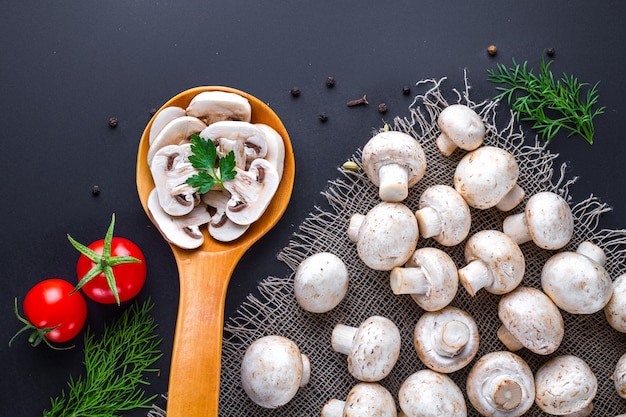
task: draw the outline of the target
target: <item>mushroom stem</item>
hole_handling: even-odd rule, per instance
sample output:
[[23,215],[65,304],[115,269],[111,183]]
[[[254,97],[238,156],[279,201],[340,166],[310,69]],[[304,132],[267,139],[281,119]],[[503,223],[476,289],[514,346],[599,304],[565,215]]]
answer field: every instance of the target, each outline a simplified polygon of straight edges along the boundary
[[511,351],[518,351],[524,347],[522,343],[502,324],[497,331],[497,336],[502,343]]
[[516,207],[523,199],[525,193],[523,189],[516,183],[511,190],[496,204],[496,208],[502,211],[509,211]]
[[446,156],[446,157],[451,155],[457,147],[457,146],[445,133],[441,133],[436,140],[436,144],[442,155]]
[[384,201],[396,202],[404,200],[408,195],[408,187],[409,175],[407,167],[396,163],[391,163],[380,166],[378,173],[380,186],[379,187],[379,196]]
[[519,245],[527,242],[533,239],[532,238],[525,222],[525,213],[519,213],[517,214],[511,215],[506,218],[503,223],[503,232],[509,236],[513,241]]
[[351,216],[347,232],[349,239],[354,242],[358,242],[358,237],[359,231],[366,217],[364,214],[356,213]]
[[493,282],[493,276],[486,263],[480,260],[473,260],[464,267],[458,270],[458,274],[459,280],[463,286],[472,297],[474,297],[477,291]]
[[415,215],[417,219],[420,233],[425,238],[437,236],[442,232],[442,226],[441,219],[438,212],[433,208],[428,206],[416,211]]
[[394,267],[390,274],[390,285],[393,293],[397,295],[404,294],[422,294],[427,295],[430,293],[432,286],[426,275],[421,267]]
[[332,337],[331,342],[333,350],[337,352],[345,355],[349,355],[351,351],[354,337],[357,331],[357,328],[341,324],[337,324],[332,332]]
[[301,380],[299,386],[299,387],[303,387],[307,385],[308,384],[310,380],[311,370],[311,366],[310,361],[308,355],[302,354],[301,353],[302,369],[302,373]]
[[321,417],[342,417],[344,410],[346,402],[341,400],[335,399],[329,399],[321,410]]
[[493,389],[493,394],[494,406],[499,409],[508,411],[516,409],[521,403],[523,393],[522,389],[518,383],[510,379],[504,375],[500,375],[492,380],[490,385],[485,386],[485,390]]
[[601,266],[605,266],[607,260],[606,255],[603,249],[589,241],[584,242],[580,243],[576,250],[576,252],[585,256],[589,258]]
[[441,327],[441,331],[439,337],[435,336],[434,346],[436,351],[442,356],[446,356],[451,358],[457,355],[467,344],[470,338],[470,332],[468,326],[464,323],[458,320],[452,320],[439,327]]

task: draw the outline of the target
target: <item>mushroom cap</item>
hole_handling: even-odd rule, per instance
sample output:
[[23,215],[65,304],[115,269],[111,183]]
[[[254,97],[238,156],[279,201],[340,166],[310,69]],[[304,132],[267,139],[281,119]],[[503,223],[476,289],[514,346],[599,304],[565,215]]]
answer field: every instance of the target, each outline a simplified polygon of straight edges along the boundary
[[612,284],[613,289],[611,298],[604,308],[604,313],[609,324],[613,329],[626,334],[626,274],[622,274],[615,279]]
[[611,378],[613,380],[616,391],[618,395],[622,398],[626,399],[626,352],[618,360]]
[[531,408],[535,395],[535,382],[530,367],[522,358],[512,352],[504,351],[497,351],[486,354],[477,361],[469,372],[466,383],[466,389],[469,401],[480,414],[487,416],[499,416],[516,417],[522,415]]
[[422,308],[427,311],[436,311],[446,306],[455,298],[458,288],[458,277],[456,265],[449,255],[440,249],[429,247],[426,247],[415,250],[409,261],[405,264],[405,268],[420,268],[426,279],[430,285],[429,289],[426,293],[420,294],[415,293],[411,294],[412,299]]
[[432,237],[439,243],[444,246],[453,246],[462,242],[469,235],[471,224],[471,214],[467,203],[461,195],[452,187],[443,184],[439,184],[427,188],[422,193],[419,200],[418,209],[415,214],[418,222],[419,231],[424,238]]
[[[519,247],[512,239],[502,232],[495,230],[481,230],[470,237],[466,243],[464,255],[468,265],[458,270],[459,280],[469,293],[473,295],[479,289],[484,287],[488,292],[495,294],[504,294],[516,288],[522,280],[525,272],[525,261],[523,253]],[[480,270],[480,276],[488,281],[477,284],[477,279],[474,274],[474,265]]]
[[[443,109],[437,119],[437,123],[440,129],[447,139],[452,142],[455,146],[465,150],[471,151],[479,147],[483,142],[485,137],[486,131],[485,125],[481,117],[472,109],[466,105],[458,104],[453,104]],[[444,155],[448,156],[450,153],[446,152],[440,147]]]
[[[405,133],[397,131],[385,131],[376,135],[369,140],[364,147],[362,153],[362,163],[364,171],[371,182],[378,187],[385,186],[381,182],[381,177],[379,173],[382,168],[389,165],[399,166],[406,171],[406,183],[403,187],[408,188],[412,187],[424,176],[427,164],[425,154],[421,146],[417,140],[411,136]],[[401,201],[407,196],[389,199],[384,194],[380,196],[383,201]]]
[[416,325],[414,332],[414,344],[418,356],[425,365],[436,372],[447,373],[455,372],[470,363],[478,351],[480,338],[476,322],[467,312],[455,307],[448,306],[438,311],[427,312],[422,315]]
[[549,360],[536,371],[535,378],[536,392],[535,401],[539,408],[550,414],[557,415],[565,415],[577,412],[589,406],[596,395],[598,386],[597,379],[588,364],[579,357],[571,355],[561,355]]
[[564,336],[564,324],[562,316],[559,310],[549,297],[539,290],[531,287],[518,287],[511,292],[502,296],[498,306],[498,316],[508,331],[525,347],[535,353],[545,355],[552,353],[558,348]]
[[247,349],[241,364],[241,375],[243,388],[252,401],[265,408],[277,408],[289,402],[295,395],[302,384],[308,382],[308,358],[302,354],[296,344],[286,337],[275,335],[258,338]]
[[[360,382],[353,387],[348,394],[345,401],[341,401],[341,407],[331,411],[325,406],[320,414],[323,417],[397,417],[397,412],[395,400],[388,390],[378,383],[364,382]],[[326,403],[331,404],[332,400]]]
[[360,259],[369,267],[376,270],[388,271],[394,267],[405,264],[411,256],[417,245],[419,234],[417,221],[414,214],[408,207],[401,203],[381,202],[369,211],[358,228],[357,241],[357,249]]
[[207,125],[219,121],[229,120],[249,122],[251,119],[251,106],[248,100],[244,97],[238,94],[222,91],[205,91],[194,96],[186,109],[187,115],[196,117],[204,121]]
[[588,257],[579,253],[567,251],[558,253],[549,258],[544,265],[541,274],[541,284],[544,291],[558,307],[572,314],[591,314],[603,309],[610,299],[613,291],[612,280],[604,267]]
[[513,155],[506,150],[492,146],[482,146],[466,154],[457,165],[454,175],[454,187],[463,197],[469,206],[479,209],[486,209],[496,206],[516,185],[519,173],[519,166]]
[[315,313],[321,313],[329,311],[335,307],[342,301],[348,290],[349,274],[348,269],[340,257],[328,252],[319,252],[308,257],[301,262],[296,269],[294,277],[294,293],[297,302],[304,310]]
[[438,417],[442,416],[457,417],[465,417],[467,414],[467,407],[462,392],[452,379],[446,375],[430,370],[420,370],[409,376],[402,384],[398,393],[398,398],[401,410],[409,417]]

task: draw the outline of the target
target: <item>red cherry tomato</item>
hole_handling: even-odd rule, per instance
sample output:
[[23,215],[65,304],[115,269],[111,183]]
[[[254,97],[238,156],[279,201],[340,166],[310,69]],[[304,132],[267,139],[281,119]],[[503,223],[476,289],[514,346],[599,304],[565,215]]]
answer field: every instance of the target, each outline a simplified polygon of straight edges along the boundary
[[[87,305],[83,296],[77,292],[70,294],[74,289],[74,285],[62,279],[56,278],[51,278],[38,283],[27,293],[23,304],[24,316],[34,328],[44,331],[38,332],[39,337],[43,336],[51,342],[62,343],[70,340],[77,336],[85,324],[87,313]],[[35,332],[31,338],[32,345],[38,344],[42,340],[38,340]]]
[[[135,297],[143,287],[146,279],[146,265],[144,255],[138,246],[128,239],[117,237],[112,237],[110,259],[120,256],[136,258],[139,262],[128,262],[110,266],[115,280],[115,286],[121,302],[127,301]],[[91,299],[99,303],[108,304],[116,303],[117,301],[104,272],[101,272],[81,287],[85,294]],[[83,254],[78,258],[76,270],[80,281],[97,264]],[[105,239],[94,242],[87,247],[99,255],[103,254],[105,246]]]

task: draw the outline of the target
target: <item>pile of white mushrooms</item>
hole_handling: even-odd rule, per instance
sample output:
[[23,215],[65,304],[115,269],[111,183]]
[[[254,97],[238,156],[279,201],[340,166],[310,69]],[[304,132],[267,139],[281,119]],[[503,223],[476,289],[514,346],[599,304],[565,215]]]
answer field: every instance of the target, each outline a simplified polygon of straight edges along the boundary
[[[467,152],[456,167],[452,184],[440,184],[424,190],[415,209],[403,204],[410,190],[426,173],[426,158],[418,141],[404,133],[386,130],[374,136],[362,150],[362,167],[370,181],[378,187],[380,203],[366,213],[353,213],[346,232],[364,265],[376,271],[389,271],[389,287],[394,294],[409,294],[424,312],[416,323],[413,340],[416,354],[426,368],[407,377],[397,394],[397,403],[390,400],[390,393],[379,384],[397,363],[401,341],[399,329],[388,317],[372,316],[355,328],[338,322],[332,332],[331,349],[346,355],[348,372],[358,381],[346,399],[329,399],[321,411],[321,416],[467,416],[467,405],[461,390],[448,375],[470,365],[465,388],[470,405],[483,416],[523,416],[534,404],[550,415],[588,416],[599,384],[593,371],[581,357],[565,354],[550,357],[535,373],[516,352],[522,348],[543,357],[557,352],[565,333],[562,310],[572,314],[589,314],[604,310],[610,326],[626,334],[626,274],[613,281],[604,268],[606,257],[600,246],[584,241],[575,252],[561,250],[571,241],[575,225],[568,201],[553,192],[542,192],[529,197],[522,212],[505,217],[501,230],[480,230],[469,236],[472,222],[470,208],[481,210],[492,208],[507,212],[522,204],[525,194],[518,184],[519,166],[512,154],[500,148],[483,145],[485,126],[479,115],[465,105],[451,105],[442,111],[437,121],[441,132],[436,144],[446,158],[454,152]],[[322,251],[304,260],[294,272],[294,296],[302,309],[319,315],[329,311],[340,304],[349,286],[348,270],[339,256]],[[505,349],[478,356],[480,337],[475,320],[466,312],[450,305],[460,288],[459,283],[472,298],[482,289],[499,297],[498,317],[502,324],[497,335]],[[545,263],[541,275],[541,290],[521,285],[525,272],[525,260],[520,244],[533,241],[537,247],[555,252]],[[617,394],[626,399],[626,353],[617,365],[613,376]],[[287,360],[273,354],[265,354],[254,378],[266,378],[263,371]],[[465,265],[456,265],[444,249],[464,244]],[[432,238],[444,248],[417,247],[419,238]],[[250,398],[262,406],[273,408],[282,404],[260,403],[250,391]],[[244,359],[247,368],[251,353],[249,348]],[[288,378],[298,384],[299,374]],[[288,393],[292,398],[296,391],[290,386]],[[300,353],[293,348],[295,361]]]
[[[169,242],[183,249],[196,249],[205,242],[201,227],[207,227],[209,235],[217,241],[226,242],[232,241],[244,234],[251,224],[260,218],[271,201],[281,180],[284,163],[285,151],[282,138],[276,130],[266,124],[251,123],[252,115],[251,105],[246,98],[235,93],[222,91],[205,91],[194,96],[187,108],[172,106],[161,109],[154,117],[149,133],[149,148],[147,157],[155,187],[149,196],[148,208],[162,234]],[[203,194],[187,183],[187,179],[198,173],[187,158],[192,154],[190,137],[195,134],[214,143],[219,158],[223,158],[232,151],[235,158],[235,178],[224,182]]]

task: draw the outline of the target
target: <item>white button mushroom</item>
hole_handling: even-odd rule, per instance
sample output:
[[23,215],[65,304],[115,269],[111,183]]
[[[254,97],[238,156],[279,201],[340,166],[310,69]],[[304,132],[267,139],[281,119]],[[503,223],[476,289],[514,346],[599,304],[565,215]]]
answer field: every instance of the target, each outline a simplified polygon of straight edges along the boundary
[[349,278],[349,271],[340,257],[328,252],[319,252],[308,257],[301,262],[296,269],[294,277],[294,293],[297,302],[304,310],[315,313],[321,313],[330,311],[334,308],[342,301],[348,290]]
[[456,167],[454,175],[454,188],[460,193],[470,206],[479,209],[487,209],[495,206],[502,211],[509,211],[519,204],[523,199],[524,191],[517,183],[519,172],[519,166],[513,155],[506,150],[492,146],[482,146],[464,156]]
[[414,301],[426,311],[436,311],[448,305],[455,297],[458,287],[458,277],[456,265],[449,255],[440,249],[429,247],[425,247],[416,250],[406,264],[402,267],[394,267],[390,273],[390,285],[394,294],[410,294]]
[[467,265],[458,270],[459,281],[472,297],[482,288],[493,294],[504,294],[511,291],[519,285],[525,273],[525,261],[523,253],[519,247],[512,239],[502,232],[494,230],[482,230],[471,236],[466,243],[464,254]]
[[186,110],[187,115],[196,117],[204,121],[207,125],[219,121],[229,120],[249,122],[251,119],[251,106],[248,100],[244,97],[238,94],[221,91],[206,91],[200,93],[193,97]]
[[480,338],[476,322],[468,313],[456,307],[449,306],[440,310],[423,314],[417,322],[414,332],[414,344],[418,356],[425,365],[436,372],[447,373],[454,372],[464,367],[472,361],[478,351]]
[[452,417],[465,417],[467,414],[467,407],[461,390],[450,377],[430,370],[421,370],[410,375],[402,384],[399,390],[398,396],[400,407],[403,413],[408,417],[439,417],[443,416]]
[[362,162],[365,173],[373,184],[379,187],[379,196],[383,201],[396,202],[404,200],[408,195],[408,189],[413,186],[424,176],[426,168],[426,159],[424,151],[416,139],[406,133],[395,131],[385,131],[374,136],[364,146],[362,154]]
[[500,299],[498,307],[498,315],[502,323],[497,335],[509,350],[515,351],[525,347],[535,353],[545,355],[553,353],[559,346],[564,336],[564,322],[559,310],[549,297],[539,290],[531,287],[519,287],[507,294]]
[[626,333],[626,274],[622,274],[615,279],[612,285],[612,295],[608,303],[604,308],[604,312],[609,325],[614,329],[622,333]]
[[504,351],[487,353],[474,364],[467,377],[466,388],[469,400],[476,410],[483,415],[488,416],[515,417],[522,415],[532,407],[535,396],[535,382],[530,367],[522,358],[512,352]]
[[626,354],[623,354],[618,360],[611,378],[613,380],[616,392],[622,398],[626,399]]
[[386,377],[392,370],[398,359],[400,351],[401,339],[399,330],[395,324],[387,318],[379,316],[373,316],[365,320],[358,328],[340,324],[336,325],[332,333],[332,350],[347,355],[348,369],[351,375],[360,381],[369,382],[376,382]]
[[540,192],[530,197],[525,207],[524,212],[508,216],[503,223],[503,232],[511,237],[518,245],[532,240],[538,246],[544,249],[555,250],[564,247],[570,240],[573,234],[574,226],[573,216],[568,203],[564,198],[553,192]]
[[536,394],[535,401],[539,408],[547,413],[555,415],[570,415],[574,413],[579,416],[586,416],[590,414],[593,406],[592,402],[597,392],[598,385],[597,380],[593,372],[586,362],[577,356],[569,355],[563,355],[552,358],[539,368],[535,374]]
[[434,185],[424,190],[420,197],[418,205],[418,209],[415,214],[418,222],[418,226],[421,236],[425,238],[431,237],[443,246],[453,246],[462,242],[469,235],[471,224],[471,214],[468,205],[462,196],[452,187],[445,185]]
[[348,394],[345,401],[334,399],[329,400],[324,406],[321,411],[321,417],[397,417],[397,412],[395,400],[388,390],[378,383],[360,382],[353,387]]
[[603,309],[609,301],[613,291],[611,278],[603,266],[606,260],[603,250],[591,242],[582,242],[575,252],[567,251],[555,254],[544,264],[541,275],[541,284],[544,291],[558,307],[572,314],[591,314]]
[[289,402],[296,394],[299,388],[304,386],[308,383],[310,375],[310,365],[308,357],[302,354],[296,344],[285,336],[271,335],[257,339],[247,349],[241,364],[241,377],[244,390],[252,401],[265,408],[277,408]]
[[466,105],[458,104],[453,104],[443,109],[437,119],[437,123],[441,131],[436,141],[437,145],[443,156],[450,156],[457,147],[468,151],[472,151],[482,145],[485,137],[486,131],[485,125],[481,117],[472,109]]
[[402,203],[381,202],[370,210],[367,215],[355,214],[351,217],[347,233],[350,240],[356,242],[358,254],[361,260],[369,267],[376,270],[388,271],[396,266],[400,266],[406,263],[416,248],[419,236],[418,224],[414,213]]

